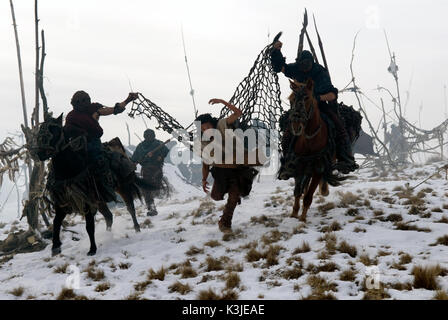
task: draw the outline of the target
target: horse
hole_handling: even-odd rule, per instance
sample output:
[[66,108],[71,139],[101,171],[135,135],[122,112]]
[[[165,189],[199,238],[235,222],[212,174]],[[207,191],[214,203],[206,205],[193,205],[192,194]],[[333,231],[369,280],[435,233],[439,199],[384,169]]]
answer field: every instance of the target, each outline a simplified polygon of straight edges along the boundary
[[[335,143],[329,130],[332,130],[322,117],[318,107],[318,103],[313,94],[314,82],[310,79],[305,83],[300,83],[296,81],[290,81],[290,87],[293,91],[289,97],[291,108],[289,112],[287,133],[291,138],[291,146],[294,150],[294,158],[296,175],[294,176],[295,182],[294,194],[295,198],[291,217],[300,219],[301,222],[306,222],[306,215],[312,203],[313,196],[318,186],[320,187],[320,192],[322,196],[328,196],[329,192],[329,184],[336,187],[344,178],[333,174],[334,164],[336,160]],[[303,195],[303,211],[299,218],[298,213],[300,209],[300,200]]]
[[[87,256],[92,256],[96,254],[97,249],[95,241],[95,222],[94,217],[98,209],[105,219],[107,231],[111,231],[113,220],[113,215],[99,193],[94,178],[90,172],[86,147],[86,139],[83,135],[69,140],[64,137],[62,114],[56,119],[47,114],[44,122],[40,124],[36,140],[36,146],[31,153],[33,157],[43,161],[51,159],[47,181],[47,188],[55,210],[55,217],[53,223],[53,237],[52,256],[61,253],[60,230],[66,215],[76,212],[85,215],[86,228],[90,241],[90,249]],[[135,231],[140,233],[140,227],[136,217],[134,202],[136,198],[142,199],[139,188],[150,189],[152,188],[147,184],[132,171],[126,178],[114,173],[116,183],[113,188],[123,199],[132,218]]]

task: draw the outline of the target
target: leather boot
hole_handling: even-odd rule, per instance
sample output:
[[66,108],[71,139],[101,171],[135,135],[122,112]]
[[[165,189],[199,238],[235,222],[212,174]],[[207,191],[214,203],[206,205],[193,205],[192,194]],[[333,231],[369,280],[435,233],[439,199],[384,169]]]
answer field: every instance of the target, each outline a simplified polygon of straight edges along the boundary
[[359,167],[358,165],[355,161],[355,159],[353,155],[351,145],[349,141],[339,141],[341,142],[337,143],[336,152],[337,162],[335,166],[335,169],[344,174],[348,174],[360,168]]
[[337,112],[329,108],[328,107],[325,111],[326,114],[330,116],[336,128],[336,154],[337,162],[335,166],[335,169],[344,174],[347,174],[358,169],[359,167],[356,163],[352,151],[350,138],[349,137],[344,124]]
[[225,233],[229,233],[232,232],[231,225],[232,227],[232,221],[233,215],[236,205],[237,204],[233,205],[234,204],[228,202],[225,206],[223,213],[218,223],[219,228],[221,232]]

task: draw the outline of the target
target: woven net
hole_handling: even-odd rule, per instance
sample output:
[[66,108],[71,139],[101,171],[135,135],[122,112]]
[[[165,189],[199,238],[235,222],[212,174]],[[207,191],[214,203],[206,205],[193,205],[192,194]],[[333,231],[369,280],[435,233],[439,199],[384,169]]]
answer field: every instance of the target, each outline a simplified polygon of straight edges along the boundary
[[[272,69],[270,58],[270,53],[272,49],[272,45],[267,45],[262,51],[257,58],[247,77],[239,84],[229,103],[237,107],[244,112],[240,120],[240,127],[245,129],[250,127],[268,129],[278,129],[277,124],[283,112],[280,95],[281,95],[280,87],[277,74]],[[227,107],[221,110],[220,118],[228,116],[231,111]]]
[[[248,75],[237,87],[235,92],[229,102],[242,110],[243,114],[239,122],[239,127],[243,129],[251,128],[260,129],[268,129],[278,130],[277,124],[283,111],[280,95],[281,95],[277,74],[273,71],[270,60],[272,44],[265,47],[258,56]],[[155,119],[157,123],[156,129],[161,129],[171,134],[174,130],[185,129],[177,120],[139,92],[139,98],[133,102],[129,116],[144,115],[151,119]],[[220,111],[220,118],[228,116],[231,111],[225,107]]]

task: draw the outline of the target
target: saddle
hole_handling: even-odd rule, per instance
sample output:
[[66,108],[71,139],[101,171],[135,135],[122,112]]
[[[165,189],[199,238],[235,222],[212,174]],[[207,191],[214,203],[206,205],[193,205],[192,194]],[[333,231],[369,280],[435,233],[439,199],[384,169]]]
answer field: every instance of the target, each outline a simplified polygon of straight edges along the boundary
[[111,170],[113,171],[113,173],[122,179],[126,179],[132,174],[134,174],[137,168],[135,164],[130,159],[123,145],[118,137],[116,137],[108,142],[102,143],[106,153],[106,157],[109,161]]
[[353,145],[357,141],[360,135],[361,129],[361,123],[363,118],[360,112],[355,110],[352,106],[348,106],[341,102],[338,105],[338,112],[341,118],[345,125],[346,130]]

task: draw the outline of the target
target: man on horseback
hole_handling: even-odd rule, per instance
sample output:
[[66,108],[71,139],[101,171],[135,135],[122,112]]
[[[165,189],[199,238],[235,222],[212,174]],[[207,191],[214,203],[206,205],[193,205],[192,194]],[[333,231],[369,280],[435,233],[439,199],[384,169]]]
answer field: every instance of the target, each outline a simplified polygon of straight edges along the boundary
[[162,188],[163,180],[163,170],[164,160],[170,151],[163,142],[156,139],[155,132],[151,129],[147,129],[144,133],[144,141],[139,144],[133,154],[131,160],[135,163],[142,165],[142,174],[144,180],[154,187],[154,190],[144,190],[144,196],[148,211],[146,216],[154,216],[158,214],[154,201],[155,194]]
[[[211,193],[211,198],[216,201],[223,200],[226,193],[228,193],[228,198],[221,217],[218,224],[219,228],[222,232],[230,232],[234,211],[237,205],[241,203],[241,197],[248,196],[252,188],[253,180],[258,173],[258,171],[249,165],[246,160],[241,165],[235,160],[235,154],[239,151],[235,149],[236,143],[234,143],[232,148],[233,156],[225,153],[227,150],[225,140],[233,137],[226,131],[235,129],[234,125],[238,119],[242,114],[241,110],[225,101],[220,99],[211,99],[209,104],[223,104],[233,112],[229,117],[221,119],[214,118],[209,114],[203,114],[197,117],[195,121],[200,122],[200,129],[204,137],[201,143],[201,156],[203,160],[202,177],[202,186],[205,193],[209,192],[207,179],[211,171],[214,181]],[[232,159],[230,162],[226,161],[212,161],[208,158],[213,155],[207,155],[205,151],[208,146],[215,142],[216,149],[209,153],[222,151],[222,159]],[[216,129],[221,139],[221,144],[219,144],[215,141],[216,137],[212,135],[211,139],[207,139],[209,129]]]
[[98,196],[105,202],[117,201],[113,187],[114,183],[109,163],[105,157],[100,139],[103,134],[103,130],[99,123],[100,116],[116,115],[124,112],[126,105],[137,98],[137,93],[130,93],[126,99],[120,103],[116,103],[114,107],[107,107],[97,103],[92,103],[89,95],[83,91],[78,91],[72,96],[71,103],[74,109],[67,115],[64,128],[64,132],[67,138],[72,139],[85,135],[87,142],[87,153],[88,161],[92,169],[92,173],[95,178],[95,182]]
[[[339,116],[337,100],[338,90],[333,86],[327,69],[315,62],[312,53],[304,49],[294,64],[287,64],[281,52],[282,43],[278,41],[273,44],[273,49],[271,53],[271,61],[274,72],[283,72],[287,77],[302,83],[306,82],[308,79],[312,79],[314,83],[314,97],[318,102],[319,110],[328,116],[333,122],[337,130],[336,139],[337,148],[336,151],[337,163],[335,168],[342,173],[347,174],[359,168],[355,161],[352,151],[351,142],[343,121]],[[295,172],[292,170],[286,170],[285,162],[289,154],[294,152],[290,146],[292,137],[286,132],[284,133],[282,144],[285,148],[279,175],[279,179],[286,180],[294,176]]]

